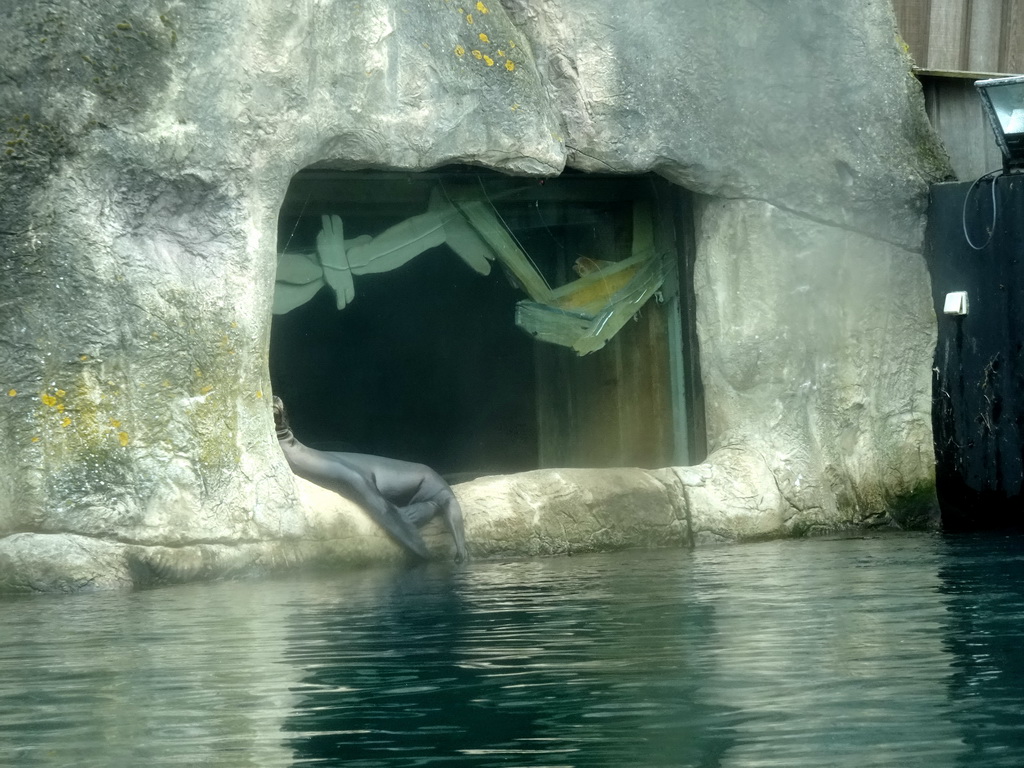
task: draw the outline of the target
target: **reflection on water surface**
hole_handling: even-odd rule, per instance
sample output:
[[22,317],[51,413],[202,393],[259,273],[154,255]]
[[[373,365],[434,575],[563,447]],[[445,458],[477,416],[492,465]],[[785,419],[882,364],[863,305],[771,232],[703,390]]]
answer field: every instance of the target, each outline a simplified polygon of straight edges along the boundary
[[861,539],[775,542],[690,552],[672,551],[372,571],[264,582],[206,584],[136,593],[7,599],[0,603],[0,765],[446,766],[1020,766],[1024,752],[1024,662],[1019,652],[1024,628],[1024,546],[1019,538],[896,535]]

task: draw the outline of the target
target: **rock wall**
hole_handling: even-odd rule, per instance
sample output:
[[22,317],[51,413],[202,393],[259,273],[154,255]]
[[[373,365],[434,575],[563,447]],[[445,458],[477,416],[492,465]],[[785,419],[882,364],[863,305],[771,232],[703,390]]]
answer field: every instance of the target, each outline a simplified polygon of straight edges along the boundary
[[[462,485],[472,553],[539,552],[741,538],[874,523],[927,524],[934,514],[929,378],[935,324],[920,250],[927,183],[946,172],[885,0],[745,2],[558,0],[302,2],[69,0],[61,5],[32,0],[15,4],[0,32],[0,245],[0,588],[74,589],[209,577],[238,570],[391,558],[390,543],[358,533],[357,512],[336,510],[289,474],[271,431],[267,361],[277,213],[291,175],[314,162],[345,168],[425,169],[448,163],[471,163],[513,173],[551,175],[564,168],[658,173],[702,195],[695,284],[712,456],[704,466],[656,473],[622,472],[614,484],[580,471],[567,478],[553,470]],[[644,504],[626,504],[622,488],[634,489]]]

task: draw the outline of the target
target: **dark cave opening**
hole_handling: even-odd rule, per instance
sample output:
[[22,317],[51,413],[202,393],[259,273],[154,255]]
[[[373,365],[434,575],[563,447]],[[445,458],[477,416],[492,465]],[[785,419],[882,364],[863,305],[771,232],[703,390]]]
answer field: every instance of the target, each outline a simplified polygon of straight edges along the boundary
[[[689,196],[654,176],[606,176],[570,172],[554,179],[518,178],[461,166],[420,173],[309,168],[294,176],[278,220],[278,279],[269,353],[273,392],[285,400],[297,438],[313,448],[367,453],[423,463],[452,478],[519,472],[544,467],[659,466],[700,461],[703,449],[702,405],[692,405],[700,395],[693,319]],[[641,309],[597,351],[581,357],[566,345],[540,342],[524,330],[516,308],[538,292],[585,291],[611,297],[623,294],[610,275],[655,262],[672,264],[655,300],[633,303]],[[450,233],[438,244],[423,234],[444,205],[462,212],[458,221],[488,242],[490,270],[485,276]],[[330,249],[319,238],[333,229],[344,270],[331,266]],[[305,286],[287,307],[277,304],[284,283]],[[314,281],[291,283],[284,256],[300,272],[312,270]],[[351,273],[349,289],[328,280],[331,269]],[[356,257],[360,242],[384,256]],[[488,226],[504,246],[485,237]]]
[[538,467],[533,340],[513,325],[514,303],[522,296],[497,269],[486,277],[469,270],[445,245],[429,250],[397,270],[358,277],[355,301],[339,312],[330,291],[322,288],[311,301],[272,320],[271,373],[274,392],[286,400],[296,434],[310,447],[375,454],[425,463],[442,473],[507,473]]

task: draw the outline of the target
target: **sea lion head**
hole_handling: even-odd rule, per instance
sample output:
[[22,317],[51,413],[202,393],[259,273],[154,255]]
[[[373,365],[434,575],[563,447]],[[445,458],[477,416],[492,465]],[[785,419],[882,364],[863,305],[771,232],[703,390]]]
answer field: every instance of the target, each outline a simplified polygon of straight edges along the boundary
[[272,407],[276,433],[279,440],[290,438],[292,435],[284,404],[280,397],[274,396],[272,402]]

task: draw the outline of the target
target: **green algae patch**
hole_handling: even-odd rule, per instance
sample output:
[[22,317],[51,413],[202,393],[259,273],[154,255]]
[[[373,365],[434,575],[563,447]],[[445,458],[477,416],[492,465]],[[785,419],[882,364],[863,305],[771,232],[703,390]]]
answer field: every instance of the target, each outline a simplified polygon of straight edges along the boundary
[[48,486],[56,499],[73,505],[97,495],[110,497],[127,495],[134,482],[133,460],[126,448],[132,443],[130,420],[124,412],[124,398],[120,397],[121,390],[115,383],[99,381],[93,368],[86,368],[68,376],[66,382],[56,381],[38,393],[31,440],[39,446],[39,456]]
[[889,515],[901,528],[909,530],[929,530],[938,528],[940,524],[940,515],[935,481],[928,483],[922,483],[910,491],[897,496],[890,504]]
[[101,448],[125,448],[131,439],[127,419],[120,404],[122,391],[114,382],[101,382],[87,369],[81,371],[63,386],[56,382],[38,393],[38,407],[36,411],[34,438],[43,443],[44,453],[48,461],[60,463],[82,451],[91,452]]

